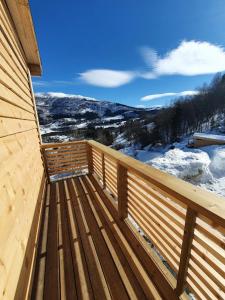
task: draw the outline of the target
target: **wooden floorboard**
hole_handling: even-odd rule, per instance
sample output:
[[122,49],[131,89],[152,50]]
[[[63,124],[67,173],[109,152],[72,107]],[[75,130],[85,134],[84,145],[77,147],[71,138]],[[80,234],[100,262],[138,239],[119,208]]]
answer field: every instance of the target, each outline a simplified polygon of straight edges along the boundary
[[66,293],[66,297],[68,300],[71,299],[77,299],[77,296],[75,284],[75,277],[73,266],[73,262],[71,250],[70,239],[69,235],[70,231],[69,226],[70,226],[69,221],[67,206],[66,199],[66,195],[63,181],[62,181],[58,183],[59,190],[59,194],[60,214],[61,218],[62,238],[62,246],[64,262],[65,285]]
[[[60,181],[49,185],[48,190],[45,208],[43,214],[38,249],[32,292],[32,299],[116,299],[153,299],[154,295],[148,292],[148,291],[137,276],[136,269],[132,266],[127,258],[123,248],[115,236],[115,222],[109,212],[103,210],[99,202],[101,198],[88,177],[83,176]],[[139,271],[139,278],[143,270]],[[140,263],[138,267],[140,270]]]
[[60,299],[59,294],[59,285],[58,283],[59,279],[59,275],[58,252],[58,233],[57,210],[57,201],[56,188],[56,184],[52,184],[50,191],[49,215],[48,224],[48,234],[47,238],[46,257],[45,277],[44,282],[44,290],[43,299],[56,299],[54,300]]
[[83,217],[82,211],[80,203],[81,199],[79,197],[76,192],[76,188],[71,179],[70,178],[67,182],[73,208],[73,211],[78,224],[79,232],[82,243],[84,254],[90,281],[92,286],[93,294],[95,299],[107,299],[107,289],[104,289],[104,282],[101,278],[101,273],[100,275],[98,264],[100,263],[96,259],[95,253],[94,253],[92,245],[92,238],[89,229],[85,223],[85,219]]
[[[90,206],[92,209],[94,215],[97,215],[101,223],[101,230],[106,243],[109,250],[119,273],[127,290],[128,295],[132,299],[147,299],[141,287],[128,262],[112,232],[106,220],[106,216],[102,212],[97,203],[95,196],[96,192],[92,189],[88,183],[86,178],[79,179],[89,195]],[[113,219],[108,221],[110,221],[113,225],[114,223]]]

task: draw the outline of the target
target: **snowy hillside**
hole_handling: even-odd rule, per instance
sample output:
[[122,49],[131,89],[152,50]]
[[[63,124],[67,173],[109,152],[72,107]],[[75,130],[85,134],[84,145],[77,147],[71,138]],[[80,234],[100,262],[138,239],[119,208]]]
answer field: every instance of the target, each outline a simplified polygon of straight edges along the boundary
[[[162,110],[156,108],[147,110],[142,108],[136,108],[108,101],[102,101],[92,98],[79,95],[70,95],[59,93],[38,93],[36,96],[37,107],[41,126],[42,137],[44,142],[56,141],[56,142],[87,138],[94,139],[111,146],[131,156],[156,168],[169,173],[175,176],[223,196],[225,197],[225,146],[211,146],[195,149],[191,149],[186,147],[188,139],[182,138],[181,142],[171,143],[166,146],[162,147],[162,143],[156,141],[155,143],[149,142],[148,137],[155,128],[154,118],[161,114]],[[211,133],[225,135],[225,130],[224,113],[217,113],[210,122],[210,130],[207,134]],[[200,127],[207,129],[209,126],[204,123]]]
[[117,103],[103,100],[99,100],[92,98],[79,95],[74,95],[59,93],[36,93],[36,99],[37,107],[42,134],[49,136],[53,135],[58,138],[58,140],[70,139],[72,134],[74,139],[74,133],[79,130],[79,135],[82,130],[84,131],[89,125],[95,128],[118,128],[125,124],[127,120],[134,119],[138,119],[144,116],[153,114],[160,109],[159,108],[147,109],[131,107]]
[[209,146],[196,149],[191,149],[186,147],[187,139],[184,139],[182,142],[173,144],[173,146],[168,146],[165,148],[159,147],[149,148],[147,147],[143,150],[137,150],[134,146],[127,147],[121,150],[122,152],[165,172],[167,172],[175,176],[191,183],[197,185],[224,197],[225,197],[225,146]]

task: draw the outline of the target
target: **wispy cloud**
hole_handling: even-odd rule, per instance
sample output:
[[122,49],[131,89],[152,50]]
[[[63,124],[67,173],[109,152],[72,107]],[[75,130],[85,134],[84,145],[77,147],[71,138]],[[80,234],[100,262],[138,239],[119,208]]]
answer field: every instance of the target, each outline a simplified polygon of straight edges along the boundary
[[32,82],[33,86],[40,87],[48,86],[49,84],[49,82],[45,81],[35,81],[33,80]]
[[45,80],[41,81],[35,80],[32,81],[33,85],[33,86],[38,87],[54,87],[65,86],[69,86],[73,85],[71,86],[77,85],[80,83],[74,79],[70,80],[67,80],[69,81],[63,80],[57,80],[43,81]]
[[94,69],[90,70],[87,70],[87,71],[80,74],[80,79],[86,83],[96,86],[103,87],[112,88],[121,86],[130,82],[136,77],[136,73],[131,71],[122,71],[106,69]]
[[76,85],[82,82],[90,85],[107,88],[115,88],[129,83],[135,79],[140,78],[144,78],[150,80],[167,75],[176,75],[191,76],[215,73],[225,71],[225,50],[223,47],[204,41],[197,41],[193,40],[189,41],[184,40],[175,48],[167,52],[166,54],[159,56],[155,50],[151,48],[145,47],[140,47],[140,53],[146,65],[145,71],[133,71],[105,69],[89,69],[79,74],[78,78],[67,81],[63,80],[41,81],[34,80],[32,84],[36,87]]
[[52,83],[54,85],[60,86],[64,86],[73,85],[71,86],[77,85],[80,83],[74,79],[75,80],[66,80],[68,81],[64,80],[53,80]]
[[181,92],[176,92],[178,93],[174,92],[167,93],[155,94],[147,95],[141,98],[140,100],[143,101],[149,101],[165,97],[170,97],[175,96],[173,97],[177,96],[175,97],[190,96],[196,95],[200,92],[196,91],[183,91]]
[[189,76],[207,74],[211,74],[224,71],[225,69],[225,50],[223,47],[206,42],[191,40],[193,41],[182,41],[177,48],[173,49],[160,58],[153,49],[145,47],[140,49],[143,58],[148,65],[151,71],[142,73],[142,77],[149,79],[165,75],[184,75]]

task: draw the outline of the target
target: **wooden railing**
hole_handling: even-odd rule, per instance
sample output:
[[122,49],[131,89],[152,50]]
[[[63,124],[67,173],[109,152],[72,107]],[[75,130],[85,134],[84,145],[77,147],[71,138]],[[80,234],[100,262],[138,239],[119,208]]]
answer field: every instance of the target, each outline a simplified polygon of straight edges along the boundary
[[[86,170],[95,177],[115,212],[115,216],[122,228],[125,224],[132,229],[136,236],[136,241],[131,235],[130,242],[137,251],[140,258],[158,288],[162,290],[167,299],[185,298],[186,293],[192,292],[197,299],[225,299],[225,199],[219,197],[140,162],[121,153],[94,141],[83,141],[70,143],[46,145],[42,146],[49,176],[68,173],[79,174]],[[140,232],[144,239],[140,238]]]
[[49,180],[59,179],[61,177],[79,175],[83,174],[88,171],[87,150],[87,143],[84,141],[75,141],[73,142],[64,143],[44,144],[41,147],[41,148],[45,164],[45,168],[47,176]]
[[[89,164],[91,172],[95,174],[104,189],[114,203],[120,218],[125,222],[130,221],[141,229],[153,249],[161,258],[157,268],[161,273],[165,267],[159,264],[162,260],[172,274],[172,279],[167,271],[165,278],[170,284],[175,296],[185,295],[184,291],[191,291],[198,299],[225,299],[225,199],[216,196],[199,188],[153,168],[110,148],[93,141],[88,141],[89,153]],[[164,282],[160,282],[163,289]],[[151,260],[155,261],[154,254]]]

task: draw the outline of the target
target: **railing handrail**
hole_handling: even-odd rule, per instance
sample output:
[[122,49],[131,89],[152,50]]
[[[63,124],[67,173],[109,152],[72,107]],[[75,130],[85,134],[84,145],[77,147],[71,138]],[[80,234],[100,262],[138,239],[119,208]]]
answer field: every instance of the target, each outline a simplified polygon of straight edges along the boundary
[[70,145],[77,144],[84,144],[88,142],[85,140],[77,140],[75,141],[66,142],[56,143],[43,143],[40,145],[41,149],[45,149],[49,148],[58,147]]
[[188,206],[194,210],[198,213],[214,221],[219,225],[225,228],[225,199],[210,192],[204,190],[200,188],[182,180],[172,175],[156,169],[146,164],[124,154],[93,140],[88,140],[87,143],[102,152],[108,155],[117,160],[117,162],[128,169],[131,169],[143,178],[151,182],[160,189],[165,192],[174,197],[181,202]]

